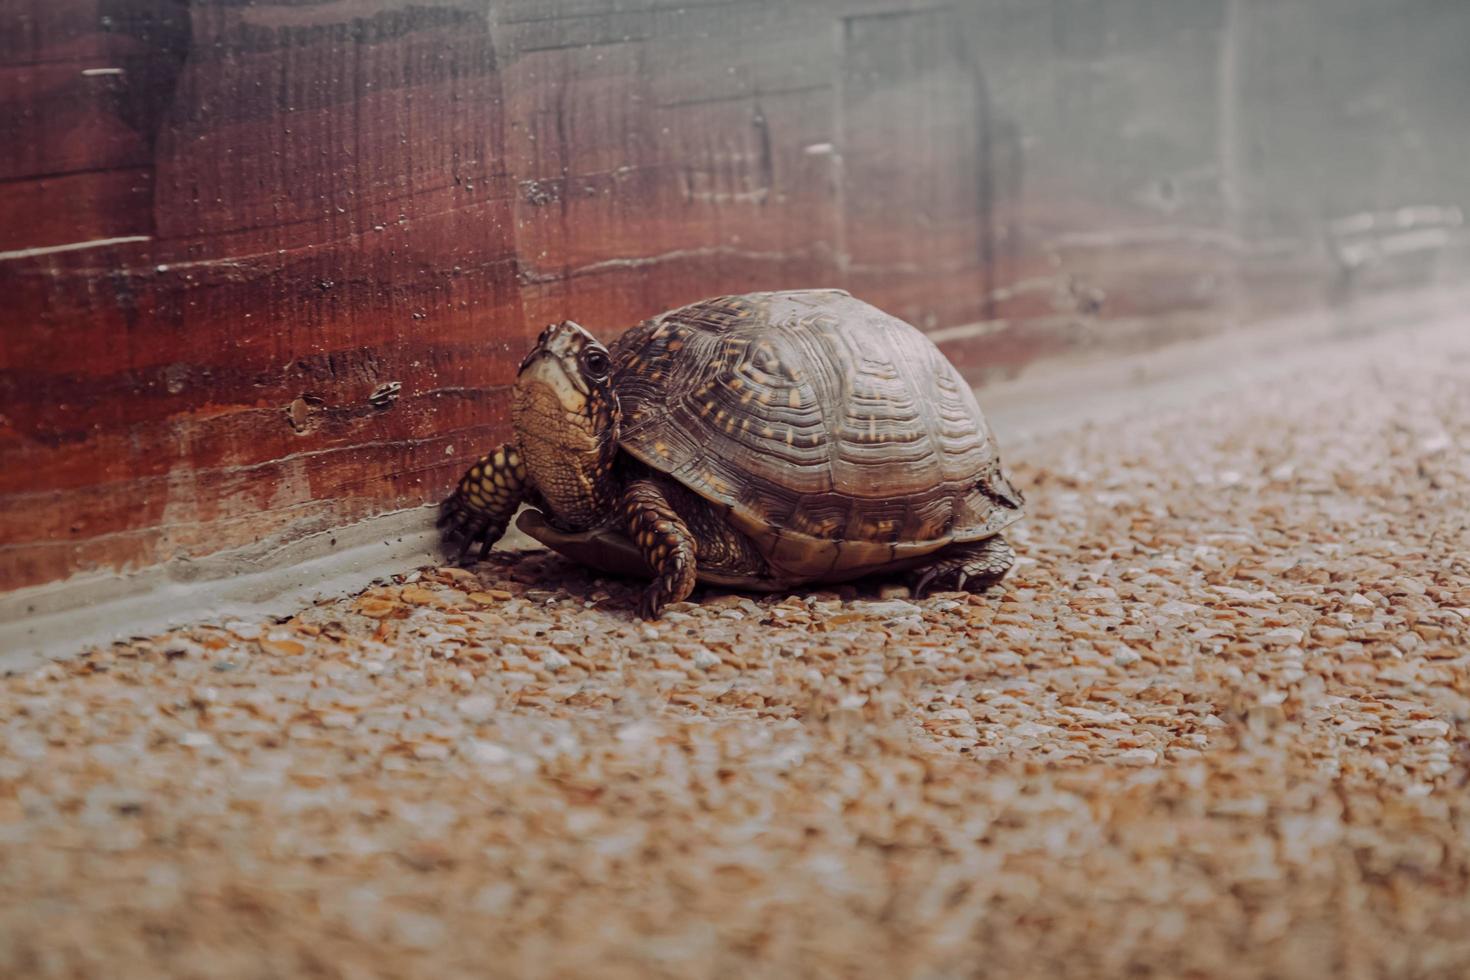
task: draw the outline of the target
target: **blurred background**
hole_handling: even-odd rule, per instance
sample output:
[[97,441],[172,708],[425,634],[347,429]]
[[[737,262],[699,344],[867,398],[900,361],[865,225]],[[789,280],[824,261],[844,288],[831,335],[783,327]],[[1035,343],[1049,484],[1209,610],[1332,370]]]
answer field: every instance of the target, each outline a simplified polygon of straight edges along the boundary
[[1464,209],[1470,205],[1470,5],[1454,0],[972,0],[954,3],[605,0],[0,0],[0,318],[0,591],[285,541],[439,499],[470,460],[507,433],[507,389],[520,356],[544,324],[571,317],[607,337],[651,314],[710,294],[838,285],[924,328],[977,384],[1067,361],[1094,360],[1350,308],[1365,297],[1404,296],[1463,280],[1467,257]]

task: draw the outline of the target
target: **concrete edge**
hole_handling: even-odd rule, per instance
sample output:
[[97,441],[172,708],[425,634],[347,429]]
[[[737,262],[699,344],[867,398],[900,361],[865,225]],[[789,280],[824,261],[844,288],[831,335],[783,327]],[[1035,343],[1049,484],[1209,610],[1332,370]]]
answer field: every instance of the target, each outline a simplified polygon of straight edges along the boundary
[[317,600],[356,592],[384,576],[440,560],[432,506],[387,513],[363,522],[284,541],[262,552],[259,544],[194,560],[181,559],[133,572],[88,574],[0,596],[0,673],[21,670],[98,645],[181,626],[292,613]]

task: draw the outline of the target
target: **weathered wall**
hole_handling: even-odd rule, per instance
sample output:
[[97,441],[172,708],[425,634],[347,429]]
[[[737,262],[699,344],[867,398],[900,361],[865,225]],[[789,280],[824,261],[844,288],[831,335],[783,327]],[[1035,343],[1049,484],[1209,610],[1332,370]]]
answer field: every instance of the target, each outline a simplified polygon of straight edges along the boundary
[[1464,50],[1470,7],[1431,0],[1187,0],[979,0],[969,3],[592,0],[340,0],[0,0],[0,457],[0,590],[217,550],[436,499],[475,453],[505,433],[507,384],[522,350],[545,322],[570,316],[606,334],[668,306],[728,290],[839,284],[929,329],[977,380],[1052,352],[1144,344],[1219,328],[1243,312],[1339,298],[1369,280],[1427,278],[1459,234],[1456,209],[1470,203]]

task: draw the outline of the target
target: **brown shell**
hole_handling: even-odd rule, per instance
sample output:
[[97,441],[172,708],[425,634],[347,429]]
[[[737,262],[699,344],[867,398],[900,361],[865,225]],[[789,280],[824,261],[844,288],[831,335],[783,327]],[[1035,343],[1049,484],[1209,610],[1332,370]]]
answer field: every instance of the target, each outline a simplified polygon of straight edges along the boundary
[[777,573],[794,578],[830,578],[912,560],[952,542],[986,538],[1019,518],[1022,498],[1002,474],[996,444],[970,388],[939,350],[920,331],[841,290],[760,293],[716,298],[662,314],[628,331],[612,347],[622,418],[620,444],[628,453],[728,510],[732,523],[755,539]]

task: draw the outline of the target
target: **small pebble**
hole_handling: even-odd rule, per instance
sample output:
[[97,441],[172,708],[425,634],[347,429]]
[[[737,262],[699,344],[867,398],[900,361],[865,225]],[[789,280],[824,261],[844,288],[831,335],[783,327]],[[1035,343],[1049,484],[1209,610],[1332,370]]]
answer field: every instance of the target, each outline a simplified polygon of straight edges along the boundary
[[455,706],[458,713],[467,721],[473,724],[480,724],[490,720],[496,715],[498,708],[496,699],[483,695],[477,695],[460,699]]

